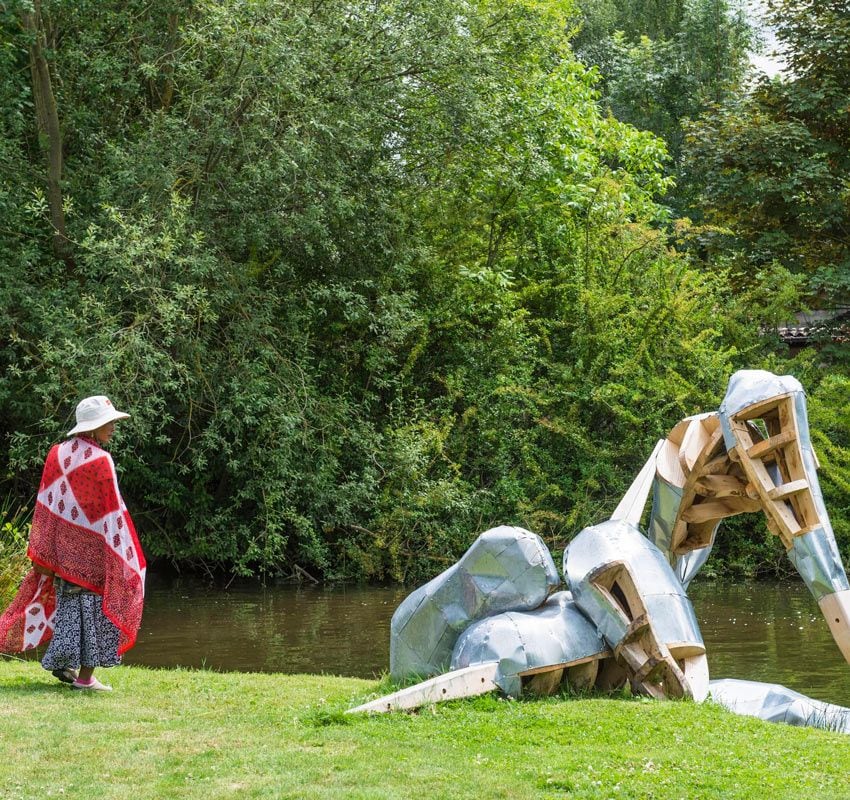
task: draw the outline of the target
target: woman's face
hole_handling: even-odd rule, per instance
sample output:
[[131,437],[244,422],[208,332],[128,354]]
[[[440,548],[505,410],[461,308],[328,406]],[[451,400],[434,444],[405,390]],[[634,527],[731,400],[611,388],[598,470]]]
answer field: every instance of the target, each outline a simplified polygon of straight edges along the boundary
[[111,421],[96,429],[92,433],[92,435],[99,444],[107,444],[113,435],[115,428],[115,421]]

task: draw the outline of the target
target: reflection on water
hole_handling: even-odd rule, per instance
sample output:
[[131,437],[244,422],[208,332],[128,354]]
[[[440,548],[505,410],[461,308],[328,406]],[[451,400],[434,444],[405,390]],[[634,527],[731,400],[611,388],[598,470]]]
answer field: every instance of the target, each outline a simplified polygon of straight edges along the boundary
[[709,583],[700,584],[697,578],[689,590],[705,641],[712,678],[743,678],[781,684],[818,699],[850,707],[850,666],[845,662],[832,637],[815,601],[802,582],[772,583],[753,583],[735,586],[725,586]]
[[[144,619],[137,646],[126,655],[125,663],[161,667],[178,665],[223,670],[299,673],[323,673],[372,678],[389,669],[389,625],[393,611],[410,590],[397,587],[231,587],[227,591],[211,589],[191,580],[149,577]],[[844,662],[812,597],[801,583],[726,586],[696,581],[689,590],[703,631],[712,676],[743,678],[780,683],[816,698],[850,706],[850,666]]]
[[143,623],[136,646],[123,658],[125,663],[161,667],[173,666],[202,667],[216,670],[297,673],[322,673],[373,678],[388,670],[390,620],[396,607],[409,591],[399,587],[262,587],[252,584],[221,590],[184,578],[169,580],[148,576]]

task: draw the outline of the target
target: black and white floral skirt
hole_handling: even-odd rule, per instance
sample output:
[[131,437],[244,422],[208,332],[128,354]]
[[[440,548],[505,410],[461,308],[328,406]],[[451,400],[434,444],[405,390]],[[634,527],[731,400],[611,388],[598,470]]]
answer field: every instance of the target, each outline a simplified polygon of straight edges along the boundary
[[120,664],[121,660],[117,653],[119,642],[119,630],[102,612],[102,597],[58,578],[55,583],[57,604],[54,621],[54,633],[41,662],[42,666],[49,671],[66,668],[77,669],[81,667],[108,667]]

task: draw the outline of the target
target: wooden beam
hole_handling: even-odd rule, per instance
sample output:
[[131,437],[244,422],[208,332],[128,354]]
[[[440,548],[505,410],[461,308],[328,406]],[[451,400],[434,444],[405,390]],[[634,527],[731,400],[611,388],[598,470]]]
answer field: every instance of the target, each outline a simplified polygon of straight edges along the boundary
[[777,501],[784,500],[800,493],[810,491],[809,482],[805,479],[799,479],[794,481],[780,485],[769,491],[768,495],[772,500]]
[[774,396],[758,403],[753,404],[742,409],[734,415],[735,420],[745,421],[764,417],[777,409],[781,402],[791,396],[788,394]]
[[723,500],[709,501],[693,505],[682,514],[682,519],[688,523],[700,523],[722,519],[742,513],[761,510],[762,506],[760,501],[744,497],[730,497]]
[[695,484],[695,493],[701,496],[715,498],[730,497],[740,497],[747,496],[746,488],[746,484],[737,477],[730,475],[705,475],[698,478]]
[[755,444],[747,450],[747,455],[752,459],[762,459],[780,448],[797,441],[795,432],[791,430],[785,430],[779,434],[763,440]]
[[475,696],[490,692],[498,688],[495,681],[499,666],[498,660],[464,668],[440,675],[423,682],[350,709],[345,713],[360,713],[364,712],[381,713],[398,710],[411,710],[430,703]]

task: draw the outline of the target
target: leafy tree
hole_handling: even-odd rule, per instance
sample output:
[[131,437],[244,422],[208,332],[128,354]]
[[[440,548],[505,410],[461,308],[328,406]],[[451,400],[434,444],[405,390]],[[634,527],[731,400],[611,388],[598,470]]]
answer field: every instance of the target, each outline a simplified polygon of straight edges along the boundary
[[782,75],[772,78],[763,77],[750,94],[724,103],[689,126],[686,159],[687,181],[702,187],[699,198],[705,221],[719,229],[710,242],[710,250],[756,269],[775,262],[806,278],[810,303],[838,307],[850,303],[850,196],[847,189],[850,172],[850,119],[847,112],[850,77],[847,55],[850,44],[850,12],[842,2],[771,2],[768,7],[787,68]]
[[[587,16],[588,30],[579,34],[577,48],[587,62],[598,65],[603,75],[604,86],[603,97],[616,117],[639,128],[649,130],[663,138],[672,157],[671,172],[677,174],[683,135],[682,122],[697,116],[708,107],[737,93],[748,65],[748,52],[753,43],[753,35],[743,7],[732,0],[688,0],[674,3],[646,3],[614,2],[612,10],[608,5],[589,3],[581,5]],[[683,188],[676,195],[688,194]]]

